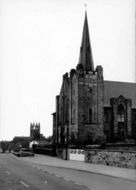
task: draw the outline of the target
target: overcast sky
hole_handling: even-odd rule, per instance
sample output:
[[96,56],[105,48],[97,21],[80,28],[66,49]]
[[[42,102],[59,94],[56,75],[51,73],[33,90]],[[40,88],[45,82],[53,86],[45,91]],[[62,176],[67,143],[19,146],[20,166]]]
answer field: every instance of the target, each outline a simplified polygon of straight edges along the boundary
[[104,69],[104,79],[109,80],[135,82],[135,27],[134,0],[0,0],[0,140],[11,139],[15,136],[30,136],[30,122],[41,122],[41,131],[46,137],[52,134],[52,114],[55,110],[55,96],[59,93],[62,82],[62,76],[65,72],[69,72],[71,68],[75,68],[78,62],[85,11],[83,3],[87,3],[88,19],[93,56],[95,66],[102,65]]

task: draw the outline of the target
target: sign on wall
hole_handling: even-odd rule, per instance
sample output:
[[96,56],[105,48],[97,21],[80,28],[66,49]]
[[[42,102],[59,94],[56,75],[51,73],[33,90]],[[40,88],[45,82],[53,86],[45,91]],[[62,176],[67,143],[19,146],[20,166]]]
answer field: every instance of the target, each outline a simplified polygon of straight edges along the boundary
[[72,160],[81,161],[85,161],[85,151],[81,149],[69,149],[69,159]]

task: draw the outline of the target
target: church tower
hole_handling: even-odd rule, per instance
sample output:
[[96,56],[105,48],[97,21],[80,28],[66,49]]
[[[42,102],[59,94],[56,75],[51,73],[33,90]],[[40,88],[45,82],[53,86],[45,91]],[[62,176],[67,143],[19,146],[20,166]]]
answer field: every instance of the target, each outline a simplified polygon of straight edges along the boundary
[[94,67],[92,51],[90,40],[88,22],[87,16],[87,12],[86,11],[83,29],[82,39],[79,58],[79,62],[76,68],[75,74],[71,76],[71,81],[73,85],[71,86],[75,86],[75,94],[73,98],[74,99],[75,99],[77,105],[73,106],[75,110],[77,117],[77,121],[78,137],[83,144],[86,140],[86,143],[99,143],[98,141],[102,140],[104,138],[103,129],[103,69],[101,66],[97,66],[95,70]]
[[78,143],[84,144],[101,143],[104,138],[103,125],[103,89],[104,91],[103,82],[103,69],[101,66],[97,66],[95,70],[93,61],[92,50],[90,40],[88,22],[87,16],[87,12],[85,12],[85,16],[83,30],[81,45],[79,59],[76,69],[71,69],[70,74],[66,73],[63,77],[63,81],[59,96],[57,96],[56,100],[56,111],[53,118],[54,122],[54,134],[53,134],[55,141],[54,143],[61,144],[74,144]]

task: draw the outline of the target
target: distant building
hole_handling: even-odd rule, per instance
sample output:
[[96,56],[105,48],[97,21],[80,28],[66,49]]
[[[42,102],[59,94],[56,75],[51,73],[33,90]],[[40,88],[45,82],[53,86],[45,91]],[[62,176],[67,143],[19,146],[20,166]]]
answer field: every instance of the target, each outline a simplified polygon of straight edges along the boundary
[[88,24],[87,17],[87,13],[85,13],[85,18],[84,22],[83,33],[80,51],[79,61],[75,69],[71,69],[70,73],[63,74],[63,80],[61,89],[59,94],[56,98],[56,110],[53,114],[53,140],[55,144],[60,145],[79,143],[84,144],[89,144],[102,143],[103,141],[110,142],[126,142],[136,140],[136,83],[119,82],[109,81],[105,81],[103,75],[103,70],[102,66],[98,66],[94,67],[92,52],[90,41]]
[[31,141],[30,140],[29,147],[31,150],[34,146],[38,146],[39,145],[38,141],[33,141],[35,140]]
[[30,126],[30,138],[34,140],[40,140],[40,123],[31,123]]

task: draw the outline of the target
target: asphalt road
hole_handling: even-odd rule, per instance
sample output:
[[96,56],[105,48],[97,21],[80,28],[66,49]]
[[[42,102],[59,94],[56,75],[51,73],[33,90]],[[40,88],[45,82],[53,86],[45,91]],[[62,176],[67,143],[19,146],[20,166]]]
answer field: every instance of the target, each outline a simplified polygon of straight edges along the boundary
[[42,189],[47,190],[82,190],[86,190],[90,189],[95,190],[136,190],[136,182],[119,178],[118,178],[107,176],[91,173],[69,169],[46,166],[29,163],[23,161],[18,158],[15,157],[7,154],[0,154],[0,189],[5,190],[25,190],[23,189],[40,190]]
[[8,154],[0,154],[0,190],[22,190],[26,189],[33,190],[87,190],[88,188],[82,185],[74,183],[73,181],[68,181],[63,179],[63,178],[50,174],[47,172],[39,170],[38,169],[28,165],[21,161],[17,159],[16,159]]
[[108,176],[86,172],[82,171],[78,171],[70,169],[60,168],[55,167],[32,164],[33,166],[34,167],[40,170],[44,171],[48,171],[48,173],[53,174],[59,177],[63,177],[63,179],[70,181],[72,180],[73,181],[78,184],[88,187],[88,189],[97,190],[136,190],[136,182],[124,179]]

